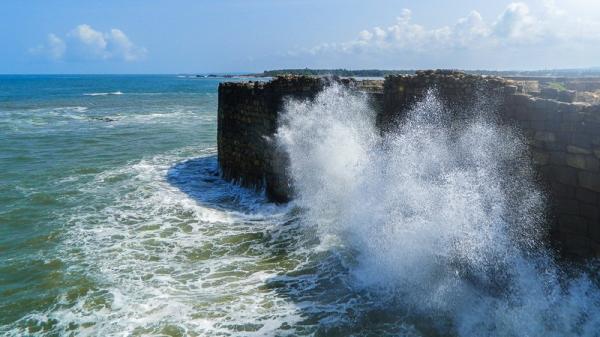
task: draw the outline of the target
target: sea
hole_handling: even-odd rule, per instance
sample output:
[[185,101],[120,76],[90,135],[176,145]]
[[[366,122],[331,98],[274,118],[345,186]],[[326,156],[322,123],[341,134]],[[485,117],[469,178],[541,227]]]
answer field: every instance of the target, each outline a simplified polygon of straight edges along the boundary
[[368,98],[333,84],[310,102],[290,101],[284,106],[276,140],[290,157],[290,172],[298,196],[288,204],[269,203],[263,191],[249,190],[221,179],[216,150],[218,86],[221,81],[248,81],[244,79],[205,78],[180,75],[1,75],[0,80],[0,336],[600,336],[600,290],[597,269],[592,261],[585,268],[565,265],[544,242],[545,206],[548,200],[523,155],[527,149],[519,131],[495,124],[483,107],[459,128],[448,127],[443,105],[433,92],[415,106],[397,129],[383,136],[378,130]]

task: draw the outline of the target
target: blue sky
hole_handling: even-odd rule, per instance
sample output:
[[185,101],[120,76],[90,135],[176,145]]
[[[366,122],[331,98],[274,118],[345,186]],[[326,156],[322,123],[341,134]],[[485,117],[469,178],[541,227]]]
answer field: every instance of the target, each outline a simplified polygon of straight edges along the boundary
[[600,1],[582,0],[472,1],[468,0],[443,1],[437,0],[406,1],[400,0],[222,0],[42,1],[3,0],[0,4],[0,73],[175,73],[261,71],[267,69],[290,67],[407,69],[411,68],[534,69],[600,66]]

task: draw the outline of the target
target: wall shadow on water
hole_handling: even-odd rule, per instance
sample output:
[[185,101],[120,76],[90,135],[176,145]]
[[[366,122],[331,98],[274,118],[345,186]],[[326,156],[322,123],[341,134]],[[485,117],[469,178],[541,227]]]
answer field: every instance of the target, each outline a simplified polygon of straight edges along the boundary
[[259,193],[237,186],[221,179],[216,155],[210,155],[191,159],[178,163],[171,167],[167,172],[166,179],[168,183],[177,188],[198,203],[205,207],[228,211],[233,211],[248,212],[258,205],[251,205],[250,200],[256,200],[261,198]]
[[[353,260],[352,253],[329,249],[316,249],[320,242],[315,229],[299,223],[299,211],[269,203],[262,194],[225,181],[220,178],[216,154],[192,159],[177,163],[168,170],[166,178],[169,184],[175,187],[204,207],[230,212],[242,213],[249,216],[242,218],[245,226],[267,221],[276,226],[256,226],[256,232],[247,232],[240,243],[250,245],[260,250],[256,268],[258,272],[265,270],[277,274],[258,287],[257,291],[271,293],[295,305],[300,314],[300,321],[292,324],[283,323],[276,335],[323,336],[393,336],[409,334],[411,329],[406,330],[405,326],[416,326],[423,334],[423,325],[405,317],[393,308],[396,304],[384,303],[365,292],[357,291],[352,288],[350,266]],[[245,322],[252,325],[260,322]],[[245,252],[234,253],[242,256]],[[273,212],[280,214],[272,217]]]

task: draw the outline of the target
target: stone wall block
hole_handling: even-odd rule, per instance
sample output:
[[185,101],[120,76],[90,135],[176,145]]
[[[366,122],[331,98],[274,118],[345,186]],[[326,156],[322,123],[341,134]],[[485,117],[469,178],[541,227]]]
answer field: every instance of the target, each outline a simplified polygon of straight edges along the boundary
[[524,94],[517,94],[513,95],[510,95],[508,98],[510,103],[515,106],[520,107],[525,107],[529,105],[531,101],[530,98],[531,96]]
[[594,222],[590,224],[588,230],[591,240],[596,243],[600,244],[600,222]]
[[[571,200],[575,200],[576,196],[576,187],[567,185],[557,182],[553,182],[549,185],[551,185],[552,196],[557,199],[564,200],[568,199]],[[574,205],[576,206],[570,205],[573,207],[577,207],[577,205]]]
[[545,142],[544,145],[544,149],[548,150],[549,151],[566,151],[566,145],[562,142],[556,141],[554,142]]
[[572,122],[581,122],[584,120],[584,116],[585,116],[583,113],[575,111],[571,112],[566,112],[562,113],[562,119],[563,121]]
[[577,170],[570,167],[565,167],[557,166],[552,168],[552,172],[553,178],[557,181],[563,184],[571,186],[577,186]]
[[589,112],[584,114],[584,121],[592,124],[596,124],[600,123],[600,113],[594,112]]
[[531,120],[529,125],[533,130],[537,130],[541,132],[542,131],[546,131],[551,132],[552,130],[548,125],[548,121],[544,120]]
[[572,133],[569,141],[570,145],[578,147],[587,149],[591,148],[592,144],[592,138],[584,134],[575,132],[577,133]]
[[591,155],[587,155],[586,158],[586,168],[584,169],[597,172],[600,170],[600,162],[596,157]]
[[556,101],[552,100],[541,99],[537,99],[533,101],[533,107],[531,116],[536,119],[540,119],[545,120],[558,118],[559,114],[558,114],[560,103]]
[[584,171],[580,171],[578,174],[579,185],[587,189],[591,190],[595,192],[600,192],[600,175],[599,173]]
[[532,158],[534,163],[538,165],[545,165],[549,163],[550,159],[550,154],[549,154],[545,152],[537,151],[533,151],[532,154]]
[[572,233],[585,235],[588,231],[588,224],[587,219],[581,216],[575,215],[561,215],[559,218],[559,231],[567,233]]
[[559,130],[562,132],[566,132],[571,133],[577,131],[577,124],[572,122],[563,122],[559,124]]
[[568,145],[567,148],[567,152],[574,154],[579,154],[588,155],[593,153],[588,149],[576,146],[572,145]]
[[600,244],[598,244],[593,242],[591,243],[592,251],[591,256],[596,258],[600,258]]
[[580,214],[591,222],[597,222],[599,219],[599,206],[590,204],[581,203],[580,206]]
[[572,256],[581,257],[590,256],[592,253],[591,243],[587,236],[577,233],[565,233],[560,236],[564,251],[567,255]]
[[599,201],[598,194],[597,192],[592,191],[588,189],[580,188],[579,186],[576,191],[576,199],[582,202],[591,204],[595,204]]
[[576,216],[580,215],[579,201],[571,198],[561,198],[555,195],[553,202],[557,211],[561,214],[576,215]]
[[587,134],[588,138],[591,134],[593,136],[598,135],[598,130],[600,130],[600,123],[596,122],[584,121],[585,122],[580,122],[577,126],[577,132],[579,133],[583,133]]
[[587,166],[586,165],[586,155],[568,153],[566,155],[566,161],[567,165],[574,168],[581,169],[585,170]]
[[546,131],[537,131],[535,134],[535,139],[540,141],[547,142],[552,142],[556,141],[556,137],[555,133]]

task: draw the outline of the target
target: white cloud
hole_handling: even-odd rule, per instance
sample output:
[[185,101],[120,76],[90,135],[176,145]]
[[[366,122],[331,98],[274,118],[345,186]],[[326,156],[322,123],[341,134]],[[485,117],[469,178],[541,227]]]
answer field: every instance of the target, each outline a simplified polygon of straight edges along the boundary
[[379,39],[385,39],[385,38],[387,35],[386,31],[383,29],[379,27],[375,27],[373,30],[375,36]]
[[362,41],[363,40],[368,41],[372,39],[374,35],[374,34],[367,30],[364,30],[359,33],[359,36]]
[[480,13],[474,10],[469,13],[468,17],[460,18],[453,28],[454,33],[457,45],[466,46],[474,40],[477,40],[485,37],[490,34],[490,29],[483,19]]
[[114,28],[105,33],[96,30],[89,25],[85,24],[81,24],[72,30],[62,39],[53,34],[49,34],[46,44],[29,50],[34,54],[43,54],[54,60],[66,59],[85,60],[107,60],[112,59],[128,61],[135,61],[144,58],[147,53],[145,48],[136,46],[127,36],[122,30]]
[[566,11],[562,9],[557,6],[554,0],[544,0],[543,4],[544,4],[545,11],[551,15],[562,15],[566,14]]
[[110,43],[109,48],[109,52],[113,55],[117,55],[121,57],[127,61],[132,61],[136,60],[141,57],[145,56],[146,52],[146,48],[141,48],[134,45],[125,34],[124,32],[118,29],[111,29],[111,30],[107,37]]
[[503,39],[518,41],[535,40],[542,33],[544,22],[532,16],[527,5],[523,3],[510,3],[493,25],[493,31],[496,36]]
[[29,50],[29,52],[35,55],[45,55],[54,60],[60,60],[64,55],[66,50],[66,46],[65,42],[54,34],[48,34],[46,44],[38,46]]
[[522,2],[511,3],[495,18],[486,21],[478,11],[474,10],[464,17],[457,20],[454,24],[437,27],[427,27],[413,21],[411,10],[404,9],[393,25],[362,30],[356,39],[344,42],[324,43],[307,50],[310,54],[337,53],[375,53],[400,54],[404,52],[416,54],[435,55],[442,51],[446,53],[453,51],[467,52],[472,51],[485,51],[489,53],[502,52],[508,47],[533,48],[560,48],[568,50],[569,46],[591,42],[600,43],[600,21],[579,18],[558,7],[552,0],[545,0],[543,8],[539,12],[533,13],[527,4]]
[[78,58],[91,59],[107,59],[111,57],[110,53],[106,50],[108,44],[103,33],[94,30],[90,25],[82,24],[73,29],[67,36],[69,39],[69,45],[72,53],[76,53]]
[[62,40],[55,35],[53,34],[49,34],[48,39],[48,44],[50,47],[50,53],[51,57],[57,59],[61,58],[64,54],[65,52],[66,46],[63,40]]

